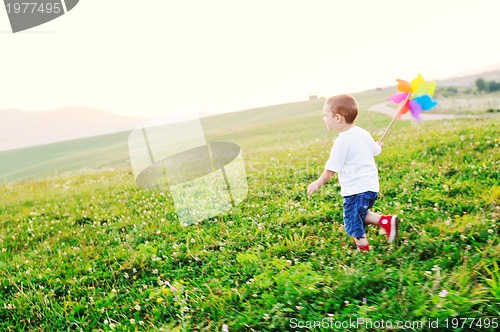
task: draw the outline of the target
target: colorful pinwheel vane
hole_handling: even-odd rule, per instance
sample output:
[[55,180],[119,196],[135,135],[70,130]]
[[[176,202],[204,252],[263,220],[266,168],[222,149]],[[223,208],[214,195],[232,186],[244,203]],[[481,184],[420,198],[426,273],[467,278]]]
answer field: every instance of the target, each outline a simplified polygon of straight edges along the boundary
[[409,82],[397,78],[399,92],[388,98],[390,100],[398,104],[404,102],[404,104],[400,106],[398,116],[401,116],[409,111],[416,121],[420,121],[420,115],[422,111],[427,111],[435,107],[438,103],[436,99],[432,98],[435,91],[435,81],[430,82],[426,82],[422,76],[418,74],[417,78],[413,79],[410,84]]

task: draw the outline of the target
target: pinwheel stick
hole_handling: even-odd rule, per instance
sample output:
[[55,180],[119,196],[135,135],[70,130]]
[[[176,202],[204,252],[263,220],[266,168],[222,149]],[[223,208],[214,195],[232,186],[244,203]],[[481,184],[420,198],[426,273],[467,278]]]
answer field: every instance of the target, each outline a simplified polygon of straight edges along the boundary
[[410,98],[412,93],[410,92],[404,100],[400,103],[396,113],[395,115],[389,124],[385,131],[381,137],[378,141],[379,143],[383,143],[382,142],[387,135],[394,123],[399,116],[403,108],[407,103]]

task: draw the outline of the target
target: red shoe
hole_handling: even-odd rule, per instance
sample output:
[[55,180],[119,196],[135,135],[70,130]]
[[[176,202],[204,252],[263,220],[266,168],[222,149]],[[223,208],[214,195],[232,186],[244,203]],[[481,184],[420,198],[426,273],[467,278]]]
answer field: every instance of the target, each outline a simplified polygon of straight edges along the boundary
[[369,244],[367,244],[363,246],[359,246],[358,244],[357,248],[361,251],[370,251],[370,249]]
[[387,238],[388,238],[388,243],[391,243],[397,238],[398,234],[399,220],[396,216],[381,216],[379,222],[379,226],[381,227],[385,230]]

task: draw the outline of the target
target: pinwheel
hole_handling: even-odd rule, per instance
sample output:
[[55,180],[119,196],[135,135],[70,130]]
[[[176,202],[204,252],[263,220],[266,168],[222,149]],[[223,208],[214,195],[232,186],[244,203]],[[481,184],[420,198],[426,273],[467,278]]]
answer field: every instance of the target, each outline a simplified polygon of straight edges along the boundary
[[397,87],[400,92],[393,94],[388,100],[392,101],[399,104],[397,111],[391,122],[379,141],[382,142],[397,118],[400,118],[401,116],[409,111],[415,120],[416,121],[421,121],[420,115],[423,111],[427,111],[433,108],[437,105],[437,100],[432,98],[435,90],[435,82],[426,82],[422,76],[418,74],[417,78],[413,79],[410,83],[401,79],[397,79],[398,85]]

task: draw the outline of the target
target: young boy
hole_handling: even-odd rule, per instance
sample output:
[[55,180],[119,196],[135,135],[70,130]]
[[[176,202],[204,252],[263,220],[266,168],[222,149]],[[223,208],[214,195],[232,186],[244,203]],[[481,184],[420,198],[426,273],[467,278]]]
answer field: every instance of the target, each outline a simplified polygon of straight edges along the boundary
[[378,171],[374,158],[382,151],[383,143],[376,143],[366,130],[354,125],[354,121],[358,113],[358,105],[356,101],[351,95],[345,94],[329,98],[325,103],[323,109],[323,119],[328,130],[339,131],[339,137],[335,140],[323,173],[319,178],[308,186],[307,191],[309,197],[333,177],[337,172],[341,188],[341,194],[343,198],[344,213],[343,215],[346,233],[353,238],[358,248],[363,251],[369,251],[369,244],[365,234],[365,224],[371,224],[380,226],[385,230],[389,243],[394,241],[398,233],[398,227],[399,221],[397,216],[382,216],[369,211],[378,197],[379,187]]

